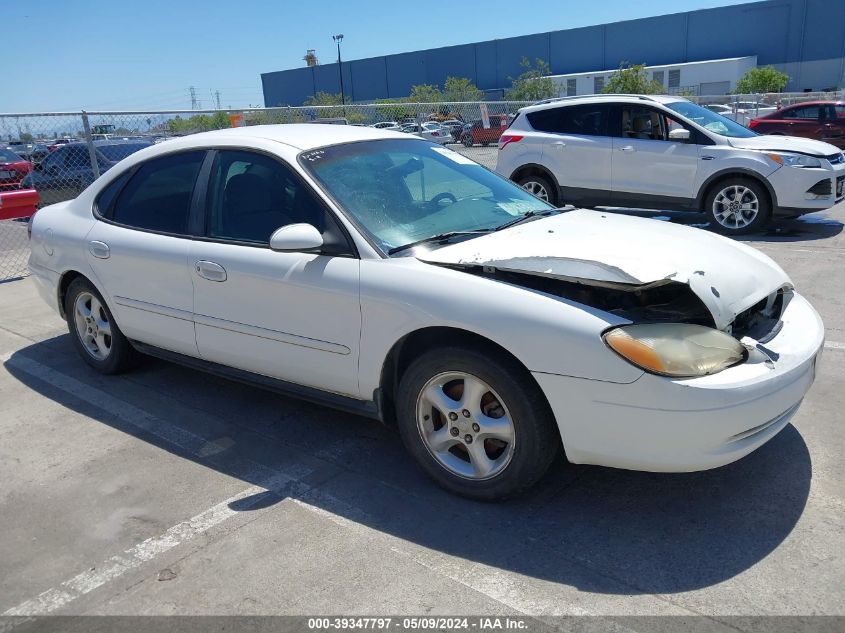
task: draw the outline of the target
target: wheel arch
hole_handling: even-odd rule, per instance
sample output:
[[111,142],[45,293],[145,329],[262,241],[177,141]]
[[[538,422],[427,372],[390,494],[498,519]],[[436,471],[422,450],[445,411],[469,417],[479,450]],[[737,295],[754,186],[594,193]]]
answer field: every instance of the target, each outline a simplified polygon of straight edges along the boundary
[[508,178],[516,183],[520,177],[535,174],[548,178],[553,185],[559,189],[560,189],[560,185],[554,175],[548,168],[536,163],[528,163],[521,166],[512,173]]
[[415,357],[421,352],[435,347],[456,346],[470,347],[503,355],[523,369],[549,405],[544,393],[524,363],[511,352],[491,339],[471,331],[447,326],[431,326],[418,329],[407,333],[394,343],[383,360],[376,400],[382,421],[392,425],[396,420],[395,397],[401,377]]
[[772,213],[778,208],[778,204],[776,192],[766,177],[762,176],[760,173],[748,168],[729,168],[716,173],[710,176],[701,186],[696,200],[696,206],[699,210],[704,211],[704,202],[710,192],[715,187],[726,180],[733,177],[738,177],[753,180],[763,186],[769,197]]
[[83,274],[78,271],[72,269],[65,271],[61,276],[57,288],[57,297],[59,312],[62,318],[66,318],[65,301],[67,295],[67,291],[71,283],[76,279],[81,277],[93,284],[91,280]]

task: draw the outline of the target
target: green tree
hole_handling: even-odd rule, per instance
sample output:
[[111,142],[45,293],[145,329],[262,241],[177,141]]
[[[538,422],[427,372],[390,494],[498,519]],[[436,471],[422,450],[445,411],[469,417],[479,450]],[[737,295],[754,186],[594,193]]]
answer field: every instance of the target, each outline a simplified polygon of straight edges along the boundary
[[603,90],[603,93],[625,94],[660,94],[665,92],[663,84],[652,79],[649,79],[644,64],[637,64],[633,65],[624,61],[620,63],[619,69],[612,74],[608,80]]
[[450,76],[445,81],[443,93],[445,101],[450,102],[463,102],[480,101],[483,97],[483,93],[472,83],[470,79]]
[[509,76],[512,85],[505,95],[508,100],[523,101],[535,101],[558,96],[558,91],[554,82],[550,77],[550,67],[544,60],[537,58],[533,67],[528,58],[523,57],[520,66],[526,69],[515,79]]
[[409,97],[405,100],[410,103],[438,103],[444,101],[443,93],[435,85],[427,84],[422,84],[418,85],[412,85]]
[[333,94],[322,91],[318,91],[316,94],[307,98],[304,103],[305,106],[326,106],[341,105],[342,101],[341,93]]
[[20,134],[20,136],[19,140],[25,143],[30,143],[34,141],[34,138],[32,134],[27,132],[25,132]]
[[751,94],[773,92],[781,92],[787,85],[789,78],[787,74],[777,70],[772,66],[766,66],[749,69],[737,82],[735,94]]

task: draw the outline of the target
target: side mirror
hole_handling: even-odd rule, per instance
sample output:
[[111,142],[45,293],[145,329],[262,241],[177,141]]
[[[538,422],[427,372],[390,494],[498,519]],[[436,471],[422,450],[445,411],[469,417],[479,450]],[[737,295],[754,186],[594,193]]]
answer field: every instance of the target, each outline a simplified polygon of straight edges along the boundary
[[670,131],[669,134],[669,140],[688,142],[690,138],[690,134],[689,130],[682,128],[677,128]]
[[271,235],[269,243],[271,250],[283,252],[301,252],[313,251],[322,247],[324,242],[321,234],[314,226],[306,223],[299,223],[284,226],[278,229]]

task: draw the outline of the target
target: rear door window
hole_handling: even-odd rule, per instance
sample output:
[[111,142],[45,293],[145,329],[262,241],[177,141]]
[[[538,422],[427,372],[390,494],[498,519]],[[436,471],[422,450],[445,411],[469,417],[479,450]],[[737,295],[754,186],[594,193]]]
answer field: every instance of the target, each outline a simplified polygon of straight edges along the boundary
[[560,134],[587,136],[607,136],[608,110],[606,104],[587,104],[545,109],[530,113],[526,116],[535,130]]
[[205,151],[192,151],[169,155],[149,160],[140,166],[119,194],[114,204],[111,218],[114,222],[139,229],[174,234],[186,234],[191,200],[196,178],[205,155]]
[[785,119],[802,119],[817,120],[820,116],[820,106],[816,105],[812,105],[810,106],[804,106],[791,109],[784,112],[782,116]]

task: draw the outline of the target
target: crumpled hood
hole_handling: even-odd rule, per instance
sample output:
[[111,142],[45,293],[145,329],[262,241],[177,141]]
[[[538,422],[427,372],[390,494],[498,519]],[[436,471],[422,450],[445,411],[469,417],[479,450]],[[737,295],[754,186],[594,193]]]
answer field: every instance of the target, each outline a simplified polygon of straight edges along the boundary
[[734,147],[742,149],[759,150],[770,150],[802,153],[817,156],[829,156],[843,151],[835,146],[821,141],[800,137],[773,135],[762,135],[748,138],[727,138],[728,142]]
[[783,286],[791,283],[785,272],[772,260],[753,248],[707,231],[660,221],[591,210],[580,209],[526,223],[417,255],[420,260],[435,264],[491,266],[497,269],[602,285],[642,285],[666,280],[687,283],[709,309],[718,328],[723,329],[741,312]]

